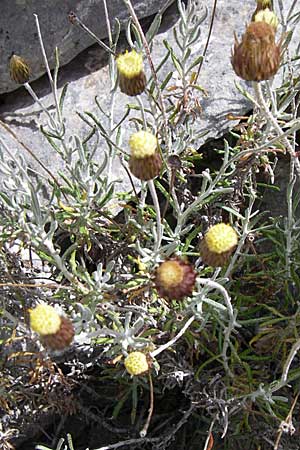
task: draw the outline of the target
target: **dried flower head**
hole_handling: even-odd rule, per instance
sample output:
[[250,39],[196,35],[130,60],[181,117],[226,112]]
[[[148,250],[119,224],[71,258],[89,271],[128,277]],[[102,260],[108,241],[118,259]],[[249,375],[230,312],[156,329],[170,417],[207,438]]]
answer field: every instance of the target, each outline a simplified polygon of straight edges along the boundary
[[124,362],[125,367],[128,373],[133,376],[142,375],[147,372],[148,372],[149,368],[149,365],[147,360],[147,356],[143,353],[138,351],[134,351],[129,354],[126,358]]
[[144,90],[146,86],[146,79],[143,66],[143,58],[142,54],[138,53],[134,50],[129,51],[131,52],[126,51],[124,54],[120,54],[116,59],[117,67],[119,75],[119,84],[121,92],[122,92],[130,96],[135,96],[141,94]]
[[248,81],[259,81],[266,80],[274,76],[278,70],[280,62],[280,45],[275,44],[275,32],[274,27],[264,22],[251,22],[248,26],[245,33],[242,37],[242,41],[240,43],[235,36],[235,41],[234,50],[232,56],[232,65],[235,72],[238,76]]
[[187,296],[191,295],[195,284],[196,273],[193,267],[188,262],[176,257],[165,261],[157,268],[155,276],[155,286],[160,296],[170,300],[175,299],[179,300]]
[[70,23],[75,24],[77,24],[78,20],[76,14],[72,11],[70,11],[68,15],[68,20],[69,18]]
[[134,176],[135,176],[139,179],[144,181],[152,179],[159,175],[162,165],[162,160],[158,148],[158,142],[156,136],[149,132],[145,131],[140,131],[131,135],[129,142],[130,150],[131,151],[129,163],[130,170]]
[[264,22],[272,26],[275,30],[276,32],[279,22],[277,15],[272,11],[268,8],[267,8],[259,11],[254,17],[254,21],[257,22]]
[[9,65],[10,75],[11,79],[14,81],[19,84],[23,84],[29,81],[30,74],[30,70],[29,66],[25,60],[19,56],[13,54],[10,59]]
[[235,248],[238,242],[238,237],[236,231],[229,224],[221,223],[213,226],[208,230],[200,244],[200,251],[203,262],[213,267],[223,266],[228,260]]
[[42,341],[45,346],[53,350],[61,350],[69,346],[73,339],[74,335],[74,328],[72,322],[67,318],[58,314],[58,312],[51,306],[44,303],[41,303],[33,309],[29,310],[30,320],[30,325],[33,331],[37,332],[40,336]]

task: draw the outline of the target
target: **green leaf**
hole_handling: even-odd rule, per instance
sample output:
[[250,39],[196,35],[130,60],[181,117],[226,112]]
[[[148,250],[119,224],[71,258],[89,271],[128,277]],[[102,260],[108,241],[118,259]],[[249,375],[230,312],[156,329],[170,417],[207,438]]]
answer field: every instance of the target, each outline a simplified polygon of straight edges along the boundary
[[165,90],[164,89],[172,77],[173,76],[173,72],[169,72],[167,76],[165,78],[163,82],[161,83],[160,88],[161,90]]
[[116,406],[115,406],[113,410],[112,417],[113,419],[117,419],[118,416],[121,410],[129,396],[131,391],[129,388],[128,390],[121,398],[118,402]]
[[156,35],[158,31],[161,24],[162,16],[160,12],[158,13],[157,13],[148,30],[146,34],[146,39],[148,43],[149,44],[150,44]]
[[222,205],[222,209],[223,209],[232,214],[236,217],[242,220],[244,220],[244,217],[237,211],[230,207]]
[[257,103],[253,96],[242,87],[241,84],[236,81],[235,80],[235,85],[238,90],[245,98],[253,103],[253,104],[257,104]]
[[66,83],[63,87],[60,97],[59,102],[59,108],[62,114],[63,110],[64,102],[66,94],[68,89],[69,83]]
[[194,60],[194,61],[189,67],[187,70],[187,73],[189,73],[194,67],[199,65],[202,61],[203,60],[203,56],[202,55],[200,56]]

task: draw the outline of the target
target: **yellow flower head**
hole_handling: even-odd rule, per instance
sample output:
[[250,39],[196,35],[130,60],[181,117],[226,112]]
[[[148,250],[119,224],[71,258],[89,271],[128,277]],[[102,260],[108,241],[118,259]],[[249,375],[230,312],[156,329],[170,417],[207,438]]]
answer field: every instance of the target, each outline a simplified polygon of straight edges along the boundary
[[255,22],[265,22],[272,26],[275,30],[277,29],[279,22],[278,18],[275,13],[268,8],[260,10],[255,16],[254,19]]
[[129,79],[137,77],[143,70],[143,58],[142,54],[138,53],[134,50],[128,51],[127,50],[124,54],[120,54],[116,59],[117,67],[120,74]]
[[30,320],[30,325],[33,331],[37,332],[41,335],[49,335],[57,333],[60,328],[61,324],[61,317],[53,307],[44,303],[42,303],[37,305],[34,309],[29,310]]
[[156,136],[149,132],[141,130],[131,135],[129,140],[129,144],[131,152],[131,156],[134,158],[141,159],[146,158],[152,156],[156,153],[158,144]]
[[211,227],[205,235],[205,240],[208,250],[215,253],[220,254],[229,251],[237,245],[238,239],[236,231],[228,224],[222,223],[215,225]]
[[149,366],[148,364],[146,355],[143,353],[138,351],[134,351],[129,354],[126,358],[124,362],[125,367],[127,371],[130,375],[134,375],[134,376],[143,374],[149,370]]
[[155,286],[160,296],[166,299],[175,299],[179,300],[189,295],[191,295],[195,284],[196,273],[192,265],[191,265],[186,261],[177,257],[174,257],[161,263],[157,269],[155,275]]
[[160,283],[164,288],[169,289],[180,284],[183,280],[184,273],[183,266],[175,259],[173,260],[169,260],[162,263],[157,270],[157,274],[159,278]]

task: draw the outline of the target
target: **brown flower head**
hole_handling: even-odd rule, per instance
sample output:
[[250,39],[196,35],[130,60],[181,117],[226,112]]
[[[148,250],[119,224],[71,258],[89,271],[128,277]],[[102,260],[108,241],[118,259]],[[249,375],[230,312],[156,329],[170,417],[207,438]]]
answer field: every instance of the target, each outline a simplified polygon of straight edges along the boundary
[[23,84],[29,81],[30,74],[30,70],[29,66],[25,60],[19,56],[13,54],[10,59],[9,64],[10,75],[11,79],[17,83],[18,84]]
[[157,270],[155,276],[155,286],[160,296],[170,300],[174,299],[178,300],[190,295],[191,295],[195,284],[196,273],[193,267],[187,262],[179,258],[175,257],[161,263]]
[[159,175],[162,165],[162,160],[158,148],[158,142],[156,136],[149,132],[141,130],[131,135],[129,142],[130,149],[131,151],[129,163],[129,167],[132,174],[139,179],[145,181],[150,180]]
[[280,44],[275,44],[275,29],[267,23],[263,22],[251,22],[248,26],[245,33],[242,37],[242,41],[240,43],[235,36],[235,40],[234,49],[231,60],[233,68],[236,74],[243,79],[249,81],[260,81],[269,79],[275,75],[278,70],[280,62]]

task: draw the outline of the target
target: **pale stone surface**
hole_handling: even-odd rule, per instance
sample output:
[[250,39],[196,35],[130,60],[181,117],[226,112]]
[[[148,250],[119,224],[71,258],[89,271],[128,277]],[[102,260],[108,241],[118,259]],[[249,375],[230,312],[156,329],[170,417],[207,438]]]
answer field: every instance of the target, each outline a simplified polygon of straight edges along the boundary
[[[15,90],[18,86],[9,78],[8,65],[9,58],[13,52],[25,58],[28,62],[32,70],[32,79],[36,79],[46,72],[41,59],[41,54],[38,42],[34,14],[38,15],[45,46],[51,68],[53,68],[54,62],[53,54],[55,47],[59,47],[60,53],[60,60],[62,65],[67,63],[83,50],[93,44],[93,40],[81,30],[69,22],[68,15],[72,9],[87,26],[91,28],[100,39],[107,36],[106,22],[102,0],[81,0],[74,2],[74,0],[53,0],[49,1],[37,0],[1,0],[0,9],[0,93]],[[143,18],[155,13],[165,4],[165,0],[132,0],[137,16]],[[122,0],[107,0],[108,10],[111,19],[118,18],[124,26],[128,16],[127,8]]]
[[[242,34],[255,6],[255,1],[241,2],[237,0],[232,1],[229,6],[227,0],[219,0],[211,40],[198,82],[209,94],[205,98],[200,92],[198,98],[203,110],[200,116],[194,123],[194,129],[195,133],[207,130],[208,134],[198,142],[198,148],[209,138],[219,137],[236,125],[237,121],[229,121],[226,117],[228,113],[240,115],[251,109],[251,103],[245,100],[236,88],[235,82],[244,83],[234,74],[230,61],[231,50],[233,43],[233,33]],[[66,126],[68,135],[75,134],[82,136],[87,132],[88,127],[79,117],[76,112],[90,111],[106,124],[93,99],[97,96],[104,110],[108,111],[110,107],[110,87],[107,62],[107,54],[98,47],[94,46],[84,52],[69,64],[61,69],[59,79],[60,86],[69,81],[69,87],[65,103]],[[45,116],[37,105],[33,105],[27,93],[22,89],[4,97],[0,110],[1,117],[34,151],[39,158],[54,172],[64,168],[62,161],[39,132],[38,124],[45,123]],[[176,48],[172,31],[168,24],[177,14],[174,7],[169,14],[167,22],[164,26],[164,31],[155,38],[152,53],[154,63],[158,63],[165,53],[164,39]],[[40,96],[44,105],[50,108],[53,104],[53,100],[50,94],[47,82],[45,78],[33,83],[33,87]],[[124,113],[127,103],[136,103],[136,99],[118,92],[115,103],[115,124],[119,121]],[[127,174],[116,157],[113,167],[114,176],[123,181],[120,185],[120,190],[132,189]],[[198,42],[194,45],[193,52],[195,58],[203,52],[210,20],[211,9],[202,27],[202,32]],[[124,128],[123,143],[123,149],[127,149],[128,136],[134,125],[128,119]],[[3,134],[10,147],[24,153],[6,133]],[[171,63],[167,62],[161,74],[161,78],[172,69]],[[37,169],[41,169],[25,154],[26,159]],[[96,156],[100,161],[102,157],[100,145]],[[150,70],[146,66],[146,71],[149,76]],[[199,1],[201,6],[207,3]]]

